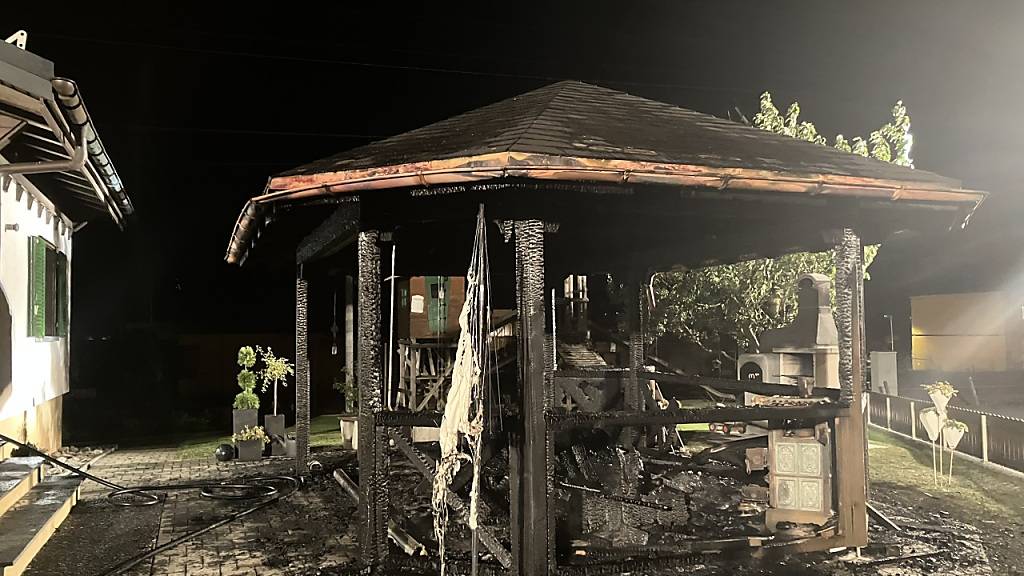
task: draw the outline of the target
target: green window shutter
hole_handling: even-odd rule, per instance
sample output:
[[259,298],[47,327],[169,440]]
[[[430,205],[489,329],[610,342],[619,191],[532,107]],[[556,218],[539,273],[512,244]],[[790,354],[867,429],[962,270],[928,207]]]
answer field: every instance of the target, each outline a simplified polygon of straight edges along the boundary
[[29,336],[40,338],[45,337],[46,327],[46,259],[47,245],[43,238],[33,235],[29,240],[29,258],[28,315],[29,321],[28,328]]
[[68,274],[69,270],[67,256],[63,253],[58,253],[57,256],[56,298],[57,302],[57,335],[65,338],[68,334],[70,294],[69,289],[69,278]]

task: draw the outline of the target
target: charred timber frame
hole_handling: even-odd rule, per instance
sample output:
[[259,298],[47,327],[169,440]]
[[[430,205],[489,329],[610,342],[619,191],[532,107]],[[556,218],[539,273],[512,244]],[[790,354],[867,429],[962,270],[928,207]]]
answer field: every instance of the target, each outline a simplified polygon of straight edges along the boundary
[[[644,406],[640,380],[638,373],[642,368],[645,358],[641,318],[641,301],[643,293],[637,280],[637,273],[629,274],[629,279],[625,287],[625,315],[624,328],[628,335],[629,359],[629,372],[623,387],[623,406],[628,411],[643,411]],[[620,434],[620,443],[626,446],[633,445],[637,440],[637,430],[631,426],[625,426]],[[641,438],[645,428],[641,427],[640,434]]]
[[556,566],[554,554],[554,517],[551,513],[549,498],[553,485],[553,432],[548,429],[546,415],[553,405],[553,392],[547,381],[545,352],[544,245],[544,224],[539,220],[523,220],[514,222],[517,288],[521,336],[520,370],[521,418],[521,437],[513,433],[510,449],[511,484],[510,506],[513,564],[514,573],[525,576],[540,576],[552,573]]
[[360,474],[361,547],[364,565],[380,568],[386,559],[388,548],[387,532],[388,519],[387,446],[386,430],[374,426],[375,414],[384,409],[382,390],[381,281],[381,257],[378,243],[380,234],[378,230],[365,230],[358,234],[358,359],[359,381],[358,433],[359,437],[358,458]]
[[845,546],[862,546],[867,545],[866,470],[865,426],[863,404],[862,318],[863,270],[863,247],[860,239],[854,230],[846,228],[841,231],[835,248],[837,325],[839,334],[839,364],[841,399],[850,402],[849,416],[836,419],[836,477],[838,481],[837,507],[839,532]]
[[296,475],[303,475],[307,470],[307,463],[309,443],[309,427],[310,417],[309,394],[309,365],[307,341],[308,318],[307,295],[307,281],[303,275],[303,267],[300,263],[297,268],[296,279],[296,300],[295,337],[296,359],[295,369],[296,389],[296,418],[295,422],[296,432],[296,447],[295,470]]
[[551,429],[558,430],[580,427],[608,425],[635,426],[662,426],[674,424],[695,423],[740,422],[763,420],[800,420],[814,422],[823,422],[838,417],[853,415],[849,405],[841,403],[822,403],[805,406],[744,406],[642,411],[634,410],[603,412],[569,412],[562,409],[550,410],[547,414]]

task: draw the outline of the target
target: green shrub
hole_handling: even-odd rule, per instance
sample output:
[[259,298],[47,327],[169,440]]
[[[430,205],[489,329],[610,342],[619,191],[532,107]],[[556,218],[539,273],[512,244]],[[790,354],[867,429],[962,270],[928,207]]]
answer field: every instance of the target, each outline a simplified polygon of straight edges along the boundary
[[253,348],[249,346],[244,346],[239,349],[237,361],[238,365],[246,369],[252,368],[256,362],[256,354]]
[[237,410],[258,409],[260,404],[258,396],[253,391],[257,381],[256,374],[249,370],[256,364],[256,354],[252,347],[245,346],[239,349],[237,362],[242,368],[237,377],[237,382],[242,391],[234,399],[233,407]]
[[233,408],[237,410],[248,410],[250,409],[255,410],[259,408],[259,397],[249,389],[237,394],[234,400]]

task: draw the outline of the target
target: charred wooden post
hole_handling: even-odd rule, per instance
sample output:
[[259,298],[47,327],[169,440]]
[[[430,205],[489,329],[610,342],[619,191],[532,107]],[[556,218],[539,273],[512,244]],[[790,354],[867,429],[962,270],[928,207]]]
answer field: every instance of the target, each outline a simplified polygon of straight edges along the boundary
[[[642,293],[635,275],[631,275],[624,287],[624,313],[621,329],[626,333],[625,338],[628,345],[628,354],[629,376],[623,381],[623,409],[627,411],[637,411],[642,409],[644,404],[641,388],[644,384],[637,375],[643,368],[645,357],[641,317],[642,301]],[[619,443],[625,446],[635,444],[637,437],[637,430],[632,427],[625,427],[620,434]]]
[[361,547],[364,565],[380,568],[386,558],[387,552],[388,503],[386,430],[375,427],[374,415],[384,409],[382,391],[381,266],[378,230],[360,231],[358,238],[358,355],[359,377],[358,435],[359,439],[358,456],[360,475]]
[[[352,276],[346,275],[344,279],[344,348],[345,378],[346,384],[350,385],[354,382],[356,374],[356,370],[354,361],[355,333],[354,285]],[[349,387],[346,389],[353,389]]]
[[546,382],[544,271],[544,225],[539,219],[515,222],[515,246],[517,266],[517,291],[521,336],[521,372],[520,385],[522,420],[522,434],[519,442],[513,442],[514,470],[511,516],[514,564],[518,574],[531,576],[549,574],[554,570],[554,518],[550,513],[548,497],[553,487],[553,441],[544,415],[551,409],[553,394]]
[[303,267],[301,263],[297,268],[296,280],[295,339],[296,353],[295,372],[296,386],[295,390],[296,398],[296,414],[295,418],[296,436],[296,447],[295,470],[296,475],[301,475],[307,471],[307,464],[309,441],[309,430],[310,412],[309,399],[310,395],[309,366],[307,344],[307,282],[303,275]]
[[835,249],[837,326],[839,335],[839,352],[840,398],[850,404],[849,416],[837,418],[836,424],[838,499],[839,528],[845,544],[849,546],[863,546],[867,544],[866,471],[865,430],[862,401],[863,386],[861,313],[863,286],[863,271],[862,266],[863,248],[859,237],[853,229],[842,229]]

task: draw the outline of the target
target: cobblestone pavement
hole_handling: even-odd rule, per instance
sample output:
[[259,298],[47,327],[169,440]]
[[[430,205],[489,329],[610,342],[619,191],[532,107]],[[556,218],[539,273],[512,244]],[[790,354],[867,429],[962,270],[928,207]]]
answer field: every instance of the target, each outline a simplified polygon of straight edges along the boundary
[[[131,576],[169,575],[174,576],[274,576],[330,573],[357,557],[357,541],[353,517],[356,507],[332,480],[324,478],[278,502],[164,552],[127,572]],[[113,506],[107,499],[108,489],[93,482],[84,483],[80,504],[30,567],[28,575],[58,574],[103,574],[113,566],[186,533],[200,529],[253,505],[253,501],[235,502],[203,498],[197,489],[170,491],[157,510]],[[123,486],[160,485],[201,481],[221,481],[291,473],[292,460],[277,458],[251,462],[220,463],[212,458],[184,459],[173,449],[115,451],[98,462],[89,472]],[[139,523],[129,531],[142,537],[133,545],[108,542],[95,526],[104,526],[107,533],[125,521]],[[352,461],[351,454],[338,451],[315,455],[322,460]]]

